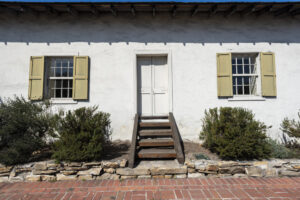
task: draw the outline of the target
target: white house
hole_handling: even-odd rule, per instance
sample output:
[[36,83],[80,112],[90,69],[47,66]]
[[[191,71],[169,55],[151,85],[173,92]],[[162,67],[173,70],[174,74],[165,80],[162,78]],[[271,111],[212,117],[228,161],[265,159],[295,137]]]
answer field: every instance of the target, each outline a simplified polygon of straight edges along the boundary
[[135,114],[158,116],[173,113],[182,138],[197,141],[205,109],[224,106],[249,108],[255,113],[256,118],[273,127],[267,133],[274,138],[280,137],[280,124],[284,117],[295,117],[300,107],[300,0],[294,0],[108,0],[0,0],[0,94],[1,98],[22,95],[36,101],[50,99],[57,109],[73,109],[84,106],[98,105],[100,109],[111,114],[112,126],[112,139],[131,139]]

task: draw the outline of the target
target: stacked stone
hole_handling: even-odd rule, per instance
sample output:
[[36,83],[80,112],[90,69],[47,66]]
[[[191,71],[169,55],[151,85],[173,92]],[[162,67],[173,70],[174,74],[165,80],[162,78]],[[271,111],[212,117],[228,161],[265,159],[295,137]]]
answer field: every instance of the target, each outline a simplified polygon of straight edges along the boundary
[[96,180],[109,179],[113,180],[136,179],[165,178],[181,178],[220,177],[261,177],[300,176],[300,160],[290,159],[292,160],[280,160],[258,161],[246,162],[224,161],[198,160],[189,160],[182,166],[144,167],[130,168],[126,168],[127,160],[124,159],[113,162],[109,161],[95,162],[82,162],[60,163],[55,163],[53,160],[49,161],[30,163],[24,165],[10,166],[6,166],[0,165],[0,182],[5,182],[9,181],[13,182],[22,181],[52,181],[75,180]]

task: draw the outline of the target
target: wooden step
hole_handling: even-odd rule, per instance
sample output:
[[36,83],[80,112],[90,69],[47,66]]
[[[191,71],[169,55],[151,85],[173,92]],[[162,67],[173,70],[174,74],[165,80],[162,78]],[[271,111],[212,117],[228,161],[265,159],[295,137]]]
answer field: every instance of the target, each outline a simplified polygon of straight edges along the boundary
[[141,158],[151,158],[155,159],[160,158],[176,158],[176,153],[174,149],[168,149],[151,148],[147,149],[142,149],[138,151],[138,157]]
[[140,116],[140,119],[146,120],[149,119],[168,119],[169,116]]
[[170,146],[174,146],[174,142],[173,139],[169,138],[165,138],[167,139],[143,139],[139,140],[138,144],[140,145],[138,146],[147,147],[155,147]]
[[168,122],[140,122],[140,127],[143,128],[159,127],[170,127],[170,123]]
[[172,132],[171,129],[153,129],[151,130],[140,130],[139,133],[140,136],[147,137],[147,136],[149,137],[153,137],[157,136],[164,137],[164,136],[168,137],[172,136]]

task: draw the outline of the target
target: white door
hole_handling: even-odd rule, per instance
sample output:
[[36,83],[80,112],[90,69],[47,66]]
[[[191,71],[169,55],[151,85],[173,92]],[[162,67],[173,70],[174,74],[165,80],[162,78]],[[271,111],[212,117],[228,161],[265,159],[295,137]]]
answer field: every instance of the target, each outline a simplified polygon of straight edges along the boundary
[[137,61],[138,83],[138,111],[140,115],[147,116],[166,115],[169,111],[169,102],[168,85],[169,81],[167,60],[166,56],[151,56],[147,57],[138,57]]

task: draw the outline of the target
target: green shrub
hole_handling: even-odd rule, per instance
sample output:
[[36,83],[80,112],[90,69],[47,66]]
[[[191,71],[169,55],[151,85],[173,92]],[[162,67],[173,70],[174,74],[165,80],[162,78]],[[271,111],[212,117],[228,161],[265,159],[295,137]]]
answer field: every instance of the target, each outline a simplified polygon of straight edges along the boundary
[[200,139],[204,140],[203,146],[207,148],[213,152],[218,154],[221,158],[227,160],[231,159],[236,160],[244,160],[259,159],[268,158],[271,152],[270,150],[270,146],[267,141],[266,132],[267,128],[265,124],[254,119],[254,114],[250,111],[246,109],[240,108],[235,108],[225,107],[219,109],[215,108],[205,112],[205,116],[203,120],[202,130],[200,134]]
[[65,116],[61,116],[58,120],[57,126],[57,130],[59,134],[58,139],[54,145],[54,149],[53,158],[59,161],[87,161],[98,160],[101,158],[103,151],[103,146],[108,142],[109,138],[109,127],[110,125],[109,114],[101,112],[97,112],[97,107],[93,107],[87,108],[83,107],[75,110],[76,111],[68,111]]
[[[300,111],[298,114],[298,121],[294,120],[296,119],[291,119],[291,120],[287,118],[284,119],[281,124],[281,129],[283,132],[283,138],[285,143],[287,147],[292,148],[300,148],[300,145],[298,141],[300,138]],[[286,133],[290,138],[291,139],[287,139],[285,136]]]
[[34,103],[26,100],[22,97],[16,97],[14,98],[9,98],[4,101],[0,100],[0,162],[6,165],[10,165],[22,163],[27,162],[31,160],[34,152],[41,150],[47,146],[45,139],[47,136],[53,133],[52,118],[48,111],[49,107],[46,103]]
[[270,144],[271,150],[271,157],[274,158],[283,159],[294,158],[296,156],[294,152],[283,145],[272,139],[268,139],[268,143]]

